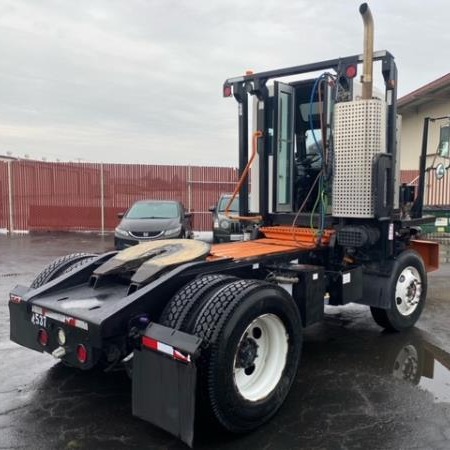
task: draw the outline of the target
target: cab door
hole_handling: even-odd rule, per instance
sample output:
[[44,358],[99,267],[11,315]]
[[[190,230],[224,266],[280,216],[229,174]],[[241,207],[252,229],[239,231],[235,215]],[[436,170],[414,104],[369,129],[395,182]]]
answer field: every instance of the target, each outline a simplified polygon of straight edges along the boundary
[[274,208],[275,212],[292,212],[294,201],[294,141],[294,88],[290,85],[279,82],[275,82],[274,87],[274,160],[273,174],[274,186]]

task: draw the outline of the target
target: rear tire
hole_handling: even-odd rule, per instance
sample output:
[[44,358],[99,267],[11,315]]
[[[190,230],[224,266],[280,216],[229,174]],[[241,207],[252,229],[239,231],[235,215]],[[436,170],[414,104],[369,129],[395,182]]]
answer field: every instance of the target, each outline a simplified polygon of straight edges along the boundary
[[247,432],[256,428],[271,418],[281,406],[294,380],[300,359],[302,339],[300,314],[292,298],[282,288],[265,282],[253,280],[238,280],[227,285],[215,292],[201,310],[193,328],[193,334],[202,338],[205,346],[199,364],[199,377],[200,393],[205,408],[209,410],[222,427],[234,433]]
[[64,274],[69,272],[93,260],[97,255],[90,253],[72,253],[58,258],[46,266],[35,278],[30,285],[30,288],[36,289]]
[[392,274],[388,282],[389,309],[383,309],[375,307],[371,307],[371,311],[373,318],[377,324],[386,329],[393,331],[401,331],[413,327],[419,318],[425,305],[427,289],[427,276],[423,261],[420,255],[416,252],[412,250],[407,250],[400,254],[394,263]]
[[192,281],[179,290],[166,306],[161,314],[159,322],[165,326],[179,330],[189,332],[192,327],[198,313],[204,303],[213,292],[238,278],[225,275],[214,274],[197,278]]

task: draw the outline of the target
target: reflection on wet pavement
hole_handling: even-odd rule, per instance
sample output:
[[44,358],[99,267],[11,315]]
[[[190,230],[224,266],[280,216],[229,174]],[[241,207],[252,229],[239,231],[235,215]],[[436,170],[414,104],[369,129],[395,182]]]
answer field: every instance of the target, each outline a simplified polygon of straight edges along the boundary
[[432,393],[436,402],[450,402],[450,355],[447,353],[429,343],[424,344],[425,353],[424,360],[427,365],[422,372],[422,376],[419,382],[420,387]]

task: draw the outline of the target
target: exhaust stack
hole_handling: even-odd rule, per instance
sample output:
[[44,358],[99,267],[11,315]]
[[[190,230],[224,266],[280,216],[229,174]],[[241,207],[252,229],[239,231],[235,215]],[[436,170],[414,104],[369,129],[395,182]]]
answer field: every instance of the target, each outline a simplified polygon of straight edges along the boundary
[[[386,152],[386,114],[387,110],[385,100],[378,98],[373,98],[373,51],[374,31],[372,15],[367,4],[362,3],[359,10],[364,22],[364,45],[362,85],[361,97],[351,101],[343,101],[335,104],[334,141],[335,160],[332,193],[332,217],[362,219],[372,219],[377,217],[379,213],[380,195],[384,195],[380,190],[375,197],[375,183],[380,181],[373,162],[379,159],[381,154]],[[346,229],[351,234],[356,239],[351,229]]]
[[367,3],[364,3],[360,5],[359,11],[362,17],[364,25],[364,43],[363,64],[362,87],[362,99],[367,100],[372,99],[373,83],[373,59],[374,37],[374,27],[373,18],[369,7]]

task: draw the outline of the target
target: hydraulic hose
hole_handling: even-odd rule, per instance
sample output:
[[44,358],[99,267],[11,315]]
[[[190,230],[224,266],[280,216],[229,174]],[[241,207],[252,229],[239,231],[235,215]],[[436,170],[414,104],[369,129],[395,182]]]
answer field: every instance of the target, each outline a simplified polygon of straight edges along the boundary
[[230,210],[231,205],[234,200],[237,196],[243,184],[247,177],[252,164],[257,154],[258,140],[263,136],[262,132],[258,130],[253,133],[252,148],[252,153],[250,158],[243,172],[233,193],[226,207],[224,212],[226,217],[232,219],[245,221],[249,221],[258,222],[262,220],[262,216],[247,216],[231,215]]

